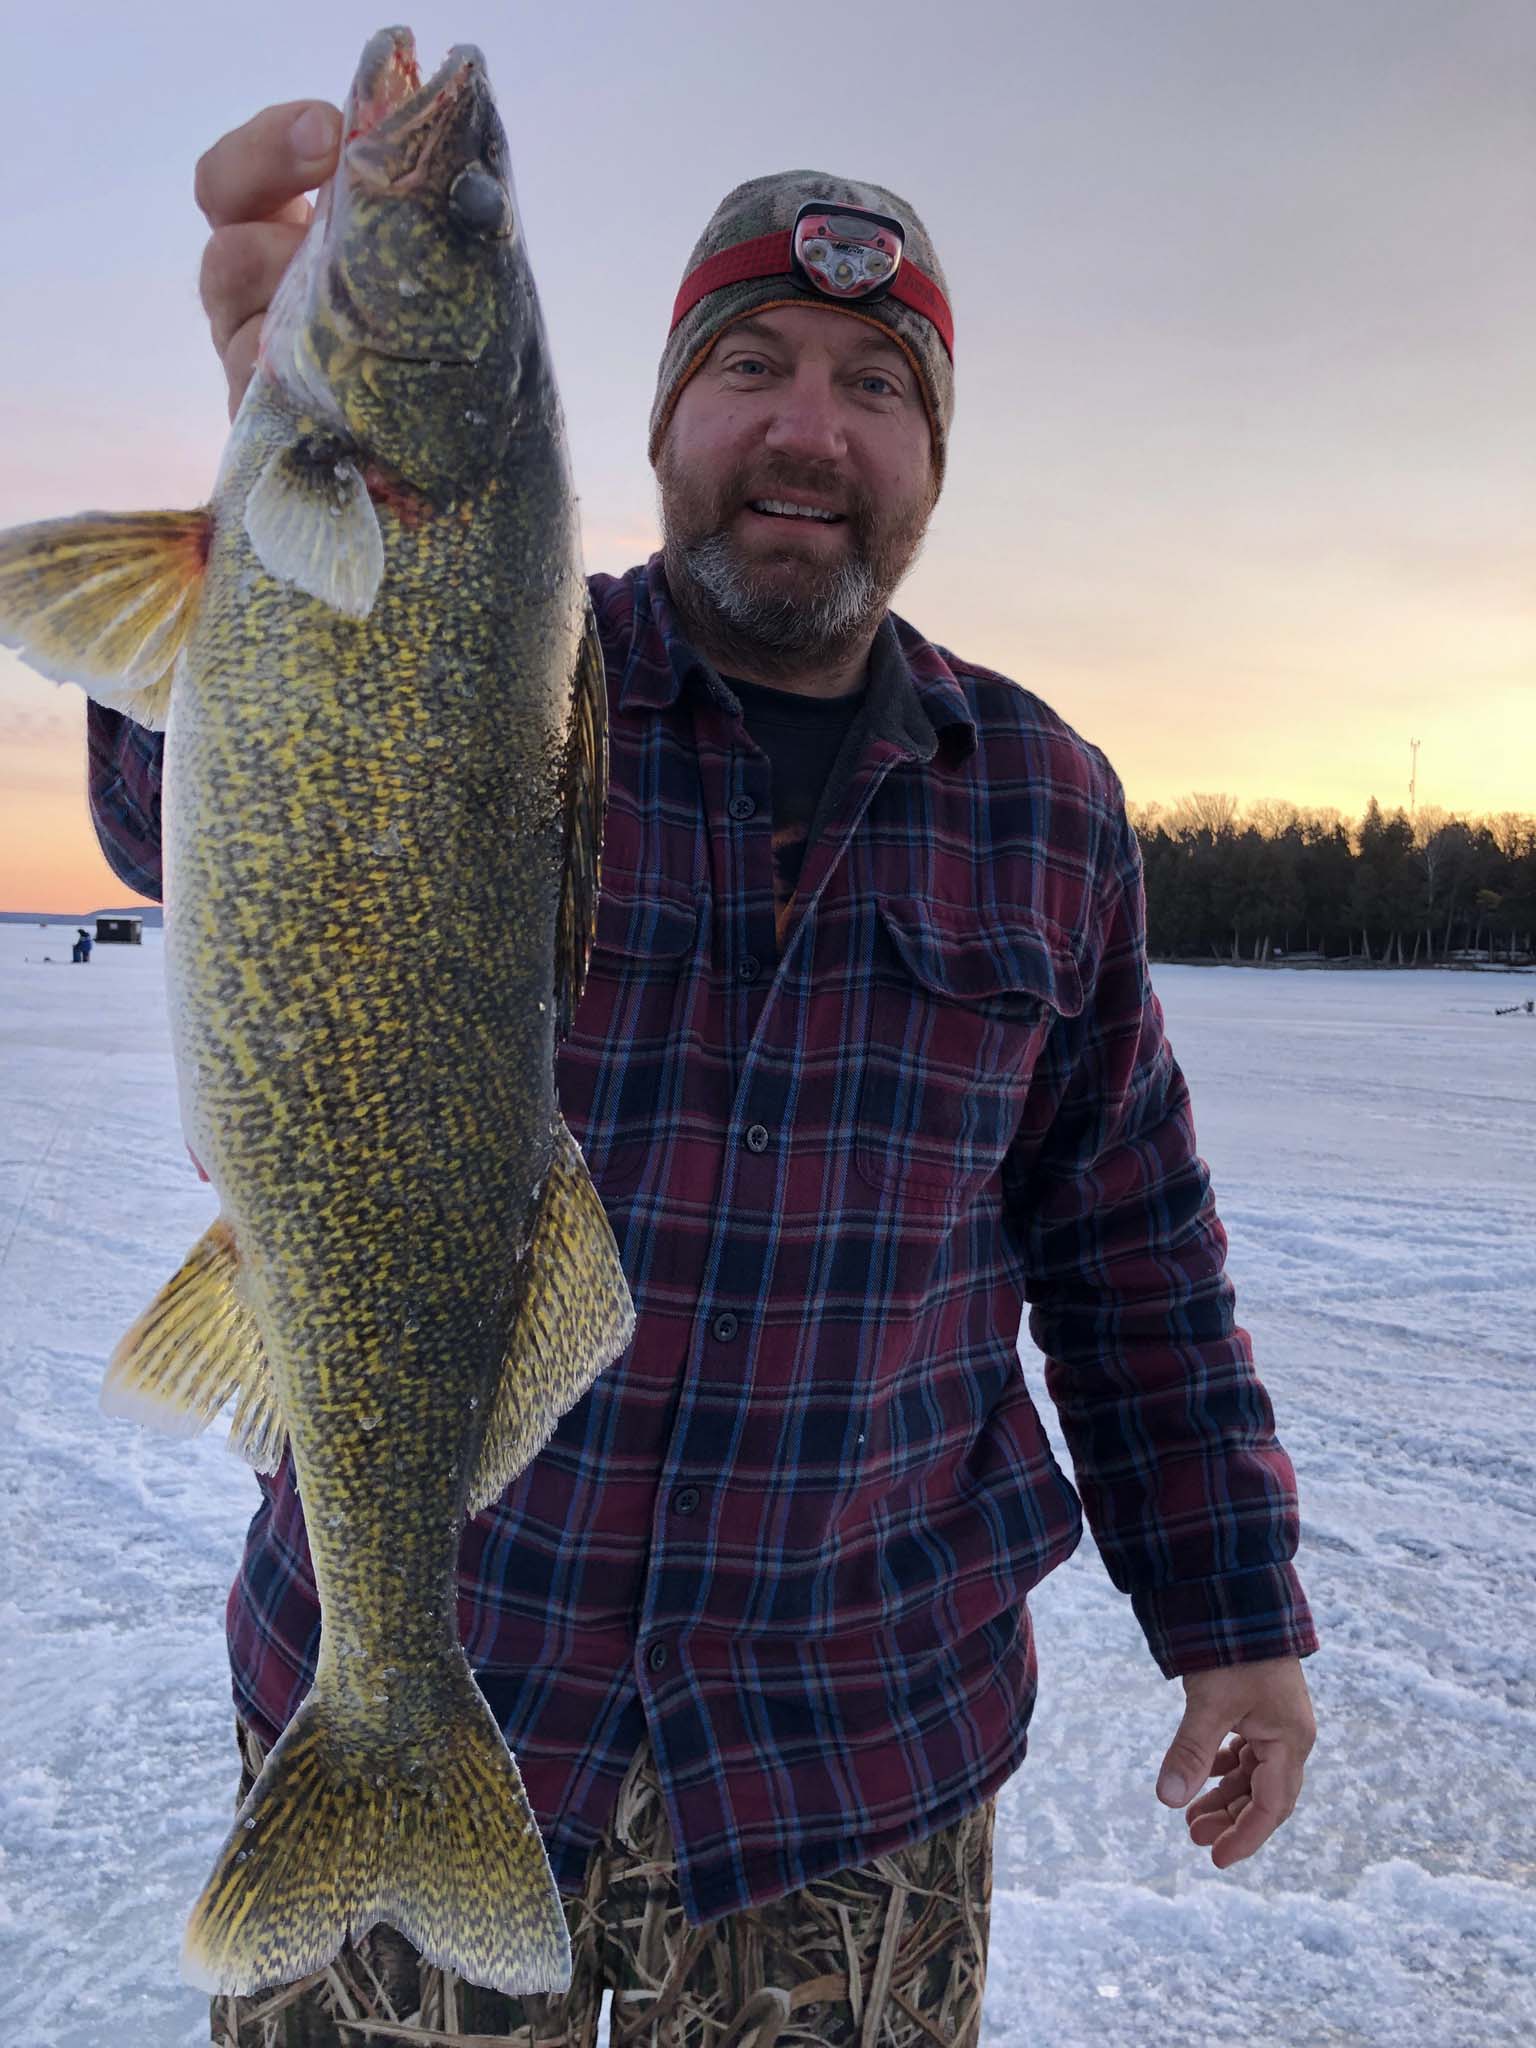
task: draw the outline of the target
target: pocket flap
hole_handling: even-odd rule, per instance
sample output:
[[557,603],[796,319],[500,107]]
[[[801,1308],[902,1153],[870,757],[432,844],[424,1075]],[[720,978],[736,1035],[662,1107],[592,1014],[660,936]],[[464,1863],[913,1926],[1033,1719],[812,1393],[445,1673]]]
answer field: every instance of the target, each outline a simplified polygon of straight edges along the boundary
[[643,894],[626,890],[624,883],[633,879],[620,875],[611,882],[605,873],[599,898],[596,925],[596,946],[634,960],[680,960],[693,952],[702,905],[694,898],[660,894],[649,884]]
[[1077,965],[1062,935],[1043,922],[1022,916],[1000,919],[956,917],[916,898],[882,898],[878,907],[890,938],[914,980],[933,993],[952,1000],[983,1002],[1029,996],[1068,1018],[1082,1011],[1083,997]]

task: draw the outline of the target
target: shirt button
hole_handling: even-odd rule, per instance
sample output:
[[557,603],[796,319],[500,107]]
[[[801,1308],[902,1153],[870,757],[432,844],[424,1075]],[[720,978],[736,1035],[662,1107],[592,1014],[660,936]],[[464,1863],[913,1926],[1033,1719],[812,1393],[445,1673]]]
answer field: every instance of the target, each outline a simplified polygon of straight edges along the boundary
[[761,964],[757,957],[749,955],[742,958],[737,967],[738,978],[746,984],[755,980],[761,972]]
[[678,1490],[673,1497],[672,1504],[674,1511],[681,1515],[691,1515],[698,1509],[701,1497],[700,1491],[697,1487],[690,1485]]
[[766,1127],[759,1123],[749,1127],[745,1135],[745,1142],[749,1150],[755,1154],[762,1154],[767,1150],[770,1140],[770,1135]]
[[740,794],[728,800],[728,814],[733,820],[744,821],[751,818],[755,813],[757,807],[754,798],[745,794]]
[[667,1666],[669,1653],[664,1643],[657,1642],[652,1644],[648,1651],[646,1660],[649,1667],[653,1672],[659,1672]]
[[740,1326],[737,1316],[731,1312],[721,1312],[712,1323],[712,1333],[716,1340],[725,1343],[732,1341],[737,1334]]

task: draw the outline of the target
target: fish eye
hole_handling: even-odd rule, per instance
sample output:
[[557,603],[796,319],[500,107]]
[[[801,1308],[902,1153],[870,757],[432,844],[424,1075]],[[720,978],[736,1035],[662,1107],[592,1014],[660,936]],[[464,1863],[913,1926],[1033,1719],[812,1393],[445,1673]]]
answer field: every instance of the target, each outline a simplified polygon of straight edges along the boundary
[[456,223],[470,233],[483,238],[506,238],[513,232],[513,220],[505,186],[482,162],[469,163],[455,178],[448,193],[448,209]]

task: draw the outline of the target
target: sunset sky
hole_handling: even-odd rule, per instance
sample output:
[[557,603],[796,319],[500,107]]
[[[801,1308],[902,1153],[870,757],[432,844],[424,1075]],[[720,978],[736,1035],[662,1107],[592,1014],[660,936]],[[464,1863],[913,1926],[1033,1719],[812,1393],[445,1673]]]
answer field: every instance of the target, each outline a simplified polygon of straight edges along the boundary
[[[958,403],[946,484],[926,552],[896,603],[929,637],[1026,683],[1108,753],[1139,803],[1206,789],[1359,809],[1406,800],[1410,737],[1420,739],[1419,801],[1462,811],[1536,810],[1536,7],[1528,0],[969,0],[848,10],[800,0],[720,10],[674,0],[551,7],[462,0],[408,11],[428,67],[457,39],[481,44],[499,97],[572,435],[589,567],[622,570],[656,544],[654,492],[643,443],[657,356],[687,251],[718,198],[741,178],[802,164],[882,182],[924,216],[947,271],[955,314]],[[353,0],[247,6],[59,3],[10,15],[0,241],[0,526],[82,509],[196,504],[208,494],[226,429],[222,383],[195,294],[204,227],[190,199],[193,162],[215,136],[270,100],[343,95],[364,39],[388,17]],[[0,908],[83,910],[128,899],[96,852],[82,794],[83,696],[41,680],[0,650]]]

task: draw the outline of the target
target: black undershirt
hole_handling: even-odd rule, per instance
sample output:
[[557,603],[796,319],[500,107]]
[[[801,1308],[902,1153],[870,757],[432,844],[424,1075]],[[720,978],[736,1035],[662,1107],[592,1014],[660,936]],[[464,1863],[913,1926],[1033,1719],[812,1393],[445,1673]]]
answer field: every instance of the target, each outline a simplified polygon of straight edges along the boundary
[[753,742],[769,759],[771,774],[776,926],[782,943],[789,909],[810,843],[811,829],[826,782],[844,740],[867,700],[868,685],[836,698],[817,698],[724,675],[722,681],[741,703],[744,726]]

